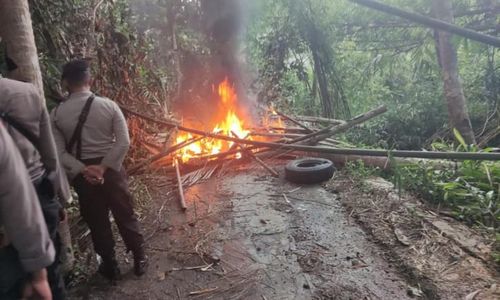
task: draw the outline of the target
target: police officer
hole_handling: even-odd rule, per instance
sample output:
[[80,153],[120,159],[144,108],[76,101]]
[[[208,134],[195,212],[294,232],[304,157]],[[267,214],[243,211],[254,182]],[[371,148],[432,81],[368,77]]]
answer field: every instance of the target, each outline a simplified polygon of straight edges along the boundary
[[54,260],[55,252],[47,230],[37,197],[23,160],[15,144],[0,121],[0,251],[0,299],[11,300],[34,296],[38,299],[48,300],[52,299],[48,281],[46,267],[52,264]]
[[97,96],[91,92],[90,87],[91,76],[88,62],[84,60],[74,60],[64,66],[62,76],[62,83],[69,93],[69,98],[57,106],[51,114],[56,142],[61,161],[77,193],[82,217],[89,226],[94,247],[96,252],[103,260],[98,270],[102,275],[111,280],[117,279],[120,274],[115,256],[113,235],[109,218],[109,211],[111,211],[127,249],[133,252],[134,259],[134,273],[139,276],[145,273],[147,259],[144,250],[144,240],[136,217],[133,210],[133,200],[128,187],[127,176],[122,164],[130,144],[127,125],[124,116],[116,103],[106,98]]
[[[65,173],[60,166],[51,126],[50,117],[41,96],[32,84],[0,77],[0,118],[3,122],[21,154],[38,197],[46,223],[49,234],[53,242],[56,252],[56,258],[53,264],[47,268],[49,281],[54,299],[59,300],[65,299],[65,293],[64,282],[62,277],[60,256],[62,245],[57,231],[60,221],[65,218],[63,206],[71,196]],[[15,71],[16,65],[11,61],[10,71]]]

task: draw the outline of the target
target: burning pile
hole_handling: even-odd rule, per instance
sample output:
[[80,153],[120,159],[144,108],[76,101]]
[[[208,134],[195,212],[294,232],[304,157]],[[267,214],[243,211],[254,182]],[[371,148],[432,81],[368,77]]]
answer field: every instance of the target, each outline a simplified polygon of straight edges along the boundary
[[[218,96],[217,109],[212,123],[202,127],[189,124],[180,124],[170,121],[162,121],[125,109],[129,113],[167,128],[175,129],[176,135],[168,147],[163,151],[161,146],[149,146],[166,144],[162,142],[143,143],[154,155],[132,167],[129,171],[133,174],[151,165],[157,168],[161,168],[166,172],[173,171],[180,166],[189,171],[203,168],[209,165],[219,167],[226,163],[231,163],[244,158],[253,159],[273,175],[278,176],[277,172],[265,164],[263,160],[268,157],[277,157],[287,152],[294,151],[319,152],[331,152],[340,146],[344,148],[349,147],[345,143],[332,139],[333,135],[344,132],[358,124],[362,123],[387,111],[385,107],[380,107],[347,121],[301,116],[291,117],[277,111],[271,107],[261,110],[261,121],[257,122],[242,108],[235,90],[227,78],[212,90]],[[317,128],[318,123],[324,128]]]
[[[238,98],[234,88],[227,78],[219,84],[217,91],[220,100],[219,119],[213,127],[211,133],[245,139],[253,139],[249,136],[250,131],[246,129],[251,123],[250,119],[244,120],[245,119],[241,113],[238,113]],[[195,157],[203,157],[216,155],[222,152],[226,152],[233,148],[234,142],[208,138],[195,140],[194,136],[190,133],[182,133],[177,136],[176,141],[177,144],[190,143],[179,150],[174,154],[184,163]],[[236,154],[237,159],[241,157],[241,153]],[[194,141],[191,143],[188,141]]]
[[[322,152],[334,152],[339,145],[345,148],[346,144],[331,138],[335,134],[342,133],[358,124],[362,123],[387,111],[385,107],[380,107],[347,121],[336,120],[313,117],[290,117],[271,108],[263,109],[263,118],[258,127],[239,105],[237,93],[227,78],[218,85],[216,92],[219,100],[216,116],[210,131],[189,127],[185,124],[178,124],[174,122],[157,120],[125,109],[129,113],[167,128],[176,129],[177,134],[174,139],[173,145],[132,167],[129,171],[133,174],[151,165],[162,168],[163,172],[175,172],[182,208],[186,207],[183,194],[183,187],[192,185],[209,178],[217,171],[221,174],[227,165],[245,158],[254,160],[272,175],[278,177],[279,173],[263,161],[267,157],[278,157],[291,151]],[[315,124],[327,124],[322,128],[318,129]],[[190,172],[181,177],[181,170]],[[290,122],[297,127],[289,126]]]

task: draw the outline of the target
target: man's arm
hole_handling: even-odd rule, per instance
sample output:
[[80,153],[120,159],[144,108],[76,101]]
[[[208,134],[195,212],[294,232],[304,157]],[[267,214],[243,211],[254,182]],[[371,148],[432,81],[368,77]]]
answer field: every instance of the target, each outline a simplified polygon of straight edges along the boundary
[[39,144],[41,160],[45,167],[50,171],[56,170],[58,162],[58,158],[55,144],[54,139],[52,135],[50,121],[47,111],[43,102],[39,94],[34,90],[30,96],[34,98],[34,102],[39,108],[40,115],[39,118]]
[[6,235],[18,252],[20,261],[26,272],[33,272],[41,270],[53,262],[55,252],[46,227],[37,196],[26,169],[24,162],[12,140],[4,128],[0,123],[0,178],[2,178],[0,182],[0,219],[5,230]]
[[72,155],[66,151],[66,142],[65,138],[63,134],[57,126],[55,121],[56,117],[55,115],[57,108],[52,111],[51,116],[51,120],[54,138],[57,150],[58,155],[61,160],[61,163],[65,170],[68,176],[72,180],[85,169],[85,165],[77,159]]
[[113,102],[114,112],[112,120],[113,124],[113,131],[115,138],[115,142],[113,146],[106,155],[103,159],[101,164],[106,168],[110,168],[118,171],[121,169],[124,159],[128,151],[130,145],[130,141],[127,124],[125,118],[118,105]]
[[42,162],[46,168],[55,173],[54,186],[57,190],[55,191],[59,197],[59,200],[64,204],[71,198],[71,194],[68,182],[64,171],[60,163],[54,138],[50,120],[47,110],[43,104],[42,104],[40,120],[40,132],[39,136],[41,157]]

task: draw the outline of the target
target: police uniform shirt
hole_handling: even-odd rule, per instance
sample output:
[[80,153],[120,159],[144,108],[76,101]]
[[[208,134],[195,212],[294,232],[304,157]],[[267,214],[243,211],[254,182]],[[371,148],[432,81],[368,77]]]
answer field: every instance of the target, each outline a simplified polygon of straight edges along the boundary
[[6,240],[10,241],[18,253],[21,264],[26,272],[31,272],[36,271],[51,265],[54,260],[55,251],[49,236],[42,212],[38,201],[34,201],[37,197],[30,179],[26,170],[25,164],[17,148],[9,134],[0,120],[0,227],[4,234],[3,243],[0,247],[5,247]]
[[0,113],[5,113],[14,119],[38,138],[40,154],[30,141],[14,128],[4,123],[17,146],[22,156],[31,179],[34,182],[41,178],[46,171],[53,172],[57,172],[56,188],[62,202],[66,201],[71,197],[69,186],[62,170],[59,166],[59,160],[48,113],[43,101],[35,87],[31,84],[0,77]]
[[[120,171],[124,159],[129,148],[130,142],[126,121],[118,105],[109,99],[103,97],[95,96],[86,121],[83,126],[81,137],[81,160],[103,158],[101,164],[116,171]],[[92,94],[89,90],[71,94],[67,100],[63,102],[51,112],[51,117],[54,130],[54,135],[62,164],[71,180],[84,170],[85,165],[75,157],[76,149],[76,145],[69,154],[66,150],[66,145],[72,136],[83,108],[87,100]]]

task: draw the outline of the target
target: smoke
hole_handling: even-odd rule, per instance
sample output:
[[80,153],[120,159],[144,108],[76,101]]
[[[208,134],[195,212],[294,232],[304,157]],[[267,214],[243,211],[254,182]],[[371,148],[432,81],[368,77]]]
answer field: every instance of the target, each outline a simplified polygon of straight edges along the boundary
[[[146,33],[154,31],[157,38],[166,42],[155,42],[155,57],[165,57],[167,62],[157,67],[165,67],[170,74],[176,73],[176,78],[180,74],[180,95],[173,107],[175,111],[181,112],[184,117],[191,115],[197,119],[208,120],[212,114],[211,110],[215,108],[218,96],[214,95],[212,87],[217,87],[226,77],[234,86],[238,95],[240,106],[244,106],[246,111],[251,106],[247,91],[249,79],[242,43],[247,24],[249,7],[253,1],[237,0],[186,0],[164,1],[159,6],[157,0],[129,0],[133,13],[139,16],[137,20],[139,31]],[[170,41],[167,37],[171,35],[169,31],[165,29],[168,23],[168,7],[176,3],[176,27],[175,31],[179,40],[183,39],[183,43],[178,50],[172,51]],[[174,68],[169,61],[175,54],[180,58],[180,72],[173,72]],[[208,52],[201,53],[196,43],[200,43]],[[196,44],[185,43],[191,41]]]
[[203,21],[205,33],[209,39],[209,45],[211,49],[212,57],[211,66],[212,76],[214,83],[223,81],[226,76],[235,84],[239,93],[242,93],[242,80],[243,74],[239,57],[241,31],[243,27],[243,16],[241,0],[212,0],[210,1],[202,1]]

